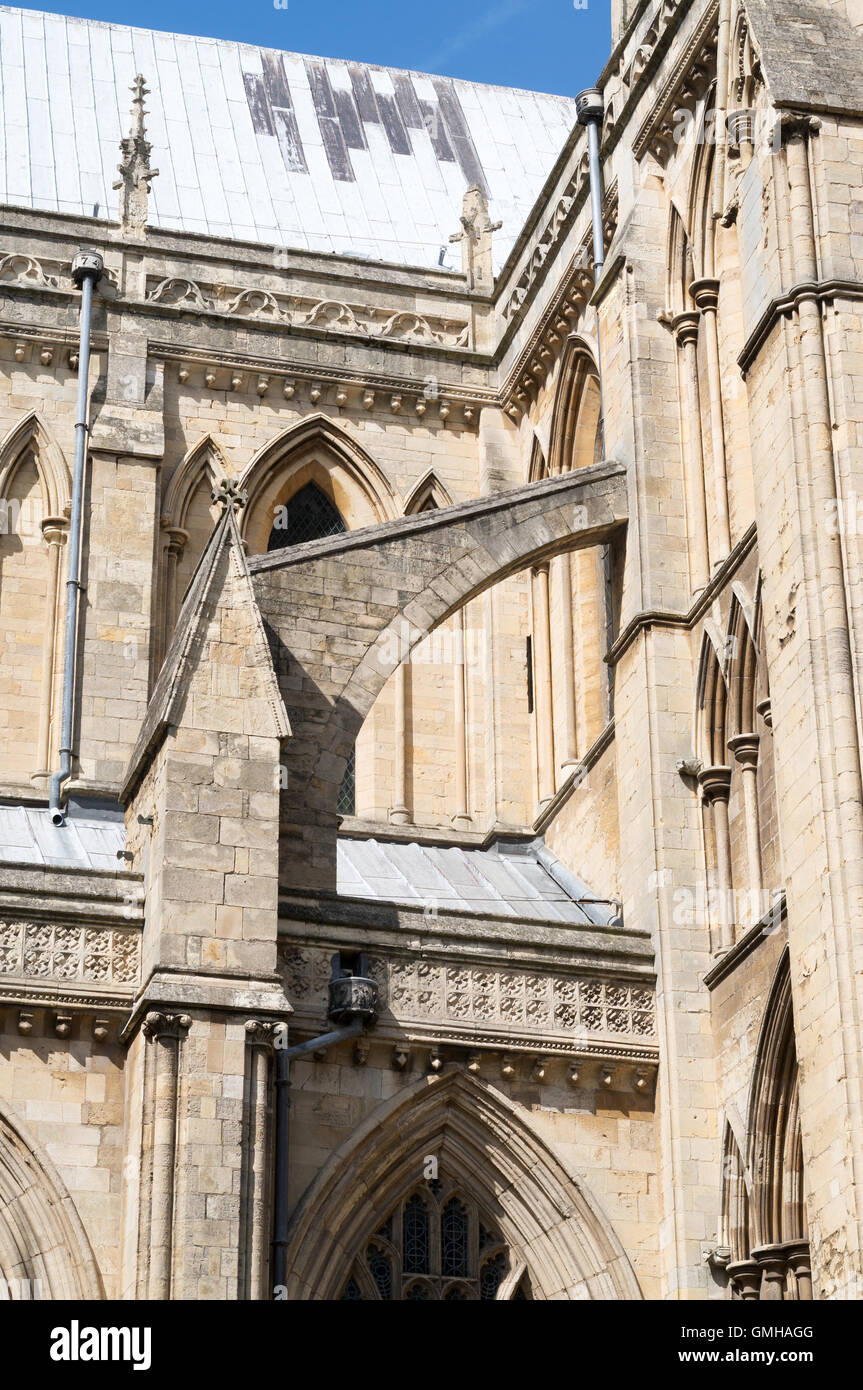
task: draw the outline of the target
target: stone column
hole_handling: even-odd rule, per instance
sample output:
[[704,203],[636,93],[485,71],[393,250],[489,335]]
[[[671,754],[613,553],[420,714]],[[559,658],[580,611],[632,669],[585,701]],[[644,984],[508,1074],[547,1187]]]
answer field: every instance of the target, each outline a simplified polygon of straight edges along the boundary
[[672,324],[678,349],[682,401],[684,466],[693,591],[698,591],[708,583],[709,575],[708,532],[705,487],[705,476],[700,393],[698,377],[697,350],[700,316],[696,311],[677,315]]
[[248,1047],[248,1066],[245,1097],[242,1238],[243,1269],[240,1280],[241,1291],[249,1300],[260,1301],[268,1296],[266,1274],[269,1240],[268,1179],[269,1167],[268,1134],[270,1058],[275,1026],[270,1022],[250,1018],[245,1025]]
[[723,417],[718,328],[718,312],[719,280],[705,278],[691,282],[690,292],[697,307],[702,313],[705,336],[711,416],[711,435],[713,462],[713,479],[716,545],[710,549],[714,556],[714,566],[727,557],[731,548],[727,485],[727,471]]
[[734,932],[733,913],[730,906],[732,889],[728,807],[730,792],[731,769],[724,766],[705,768],[698,775],[706,805],[710,808],[716,856],[716,885],[719,902],[718,913],[718,953],[725,953],[734,943]]
[[168,541],[164,548],[164,560],[165,568],[162,612],[159,617],[159,643],[155,666],[155,674],[157,675],[169,645],[178,614],[177,576],[180,561],[189,538],[188,532],[178,527],[164,525],[163,529]]
[[532,570],[533,653],[534,667],[534,703],[538,768],[539,801],[541,807],[553,798],[555,791],[555,768],[552,688],[552,663],[549,602],[549,564],[545,562]]
[[155,1049],[155,1058],[150,1064],[154,1069],[152,1131],[152,1173],[150,1191],[149,1270],[147,1286],[147,1299],[165,1300],[171,1297],[175,1161],[180,1040],[192,1024],[189,1015],[150,1012],[143,1022],[143,1032]]
[[454,699],[455,775],[455,792],[456,808],[451,820],[457,828],[468,828],[472,821],[468,805],[468,752],[466,671],[465,662],[465,616],[463,608],[455,617],[454,628],[455,651],[453,665]]
[[578,750],[576,710],[576,682],[572,604],[572,570],[570,553],[566,553],[553,561],[561,590],[562,659],[563,671],[563,715],[560,750],[561,768],[565,776],[570,768],[578,764]]
[[728,745],[741,770],[746,841],[748,882],[750,897],[749,924],[754,925],[762,915],[760,907],[762,883],[761,851],[757,785],[757,774],[759,743],[759,736],[754,733],[743,733],[729,740]]
[[394,721],[394,777],[392,805],[389,810],[389,821],[394,824],[409,824],[411,819],[406,799],[407,688],[407,664],[403,661],[394,674],[394,694],[395,698]]
[[59,579],[62,548],[65,541],[68,523],[65,517],[47,517],[41,523],[43,536],[48,548],[48,569],[45,604],[45,619],[42,654],[42,678],[40,692],[39,727],[37,750],[37,765],[32,781],[42,783],[49,776],[54,764],[54,750],[52,746],[52,728],[58,670],[58,666],[63,664],[58,648],[58,638],[61,627],[61,608]]
[[784,1247],[787,1261],[788,1269],[796,1284],[797,1300],[802,1301],[811,1301],[813,1296],[810,1248],[808,1240],[802,1240],[787,1242]]
[[498,821],[498,723],[501,708],[498,698],[496,675],[495,648],[496,633],[494,589],[487,589],[482,597],[485,635],[484,646],[484,673],[486,696],[489,712],[486,733],[486,777],[489,823],[493,825]]

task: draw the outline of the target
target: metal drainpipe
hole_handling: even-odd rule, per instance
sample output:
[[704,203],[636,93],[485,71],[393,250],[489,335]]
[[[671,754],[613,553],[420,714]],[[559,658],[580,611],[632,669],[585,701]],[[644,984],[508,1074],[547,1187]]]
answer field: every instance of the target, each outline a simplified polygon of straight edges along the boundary
[[103,271],[103,260],[100,254],[90,249],[78,253],[72,262],[72,278],[82,293],[79,330],[78,383],[75,431],[75,449],[69,533],[60,747],[60,767],[49,779],[49,807],[53,823],[59,826],[65,823],[60,804],[61,788],[71,773],[73,715],[78,635],[79,579],[85,464],[88,427],[90,335],[93,291]]
[[[335,1044],[356,1037],[363,1032],[368,1020],[359,1016],[346,1026],[290,1047],[279,1046],[278,1039],[275,1047],[276,1065],[275,1170],[272,1253],[272,1283],[274,1290],[286,1284],[286,1266],[288,1215],[288,1170],[290,1091],[290,1064],[292,1060],[310,1052],[325,1051]],[[287,1038],[286,1025],[281,1025],[281,1038]]]
[[[603,218],[604,193],[600,152],[600,136],[604,114],[603,95],[596,89],[586,89],[576,97],[576,106],[579,123],[587,128],[593,242],[594,284],[598,285],[605,262],[605,248]],[[604,545],[603,554],[607,646],[610,650],[614,640],[613,609],[612,556],[610,545]],[[599,311],[596,309],[596,336],[600,399],[600,427],[603,459],[606,457],[605,400]],[[613,670],[609,666],[607,691],[609,720],[614,715],[614,691]]]
[[[594,283],[598,284],[605,261],[605,249],[602,207],[604,198],[599,139],[604,113],[602,93],[595,89],[587,89],[576,97],[576,106],[579,123],[587,128],[593,241]],[[597,362],[599,375],[602,451],[604,458],[606,453],[602,357],[600,336],[599,315],[597,309],[596,320]]]

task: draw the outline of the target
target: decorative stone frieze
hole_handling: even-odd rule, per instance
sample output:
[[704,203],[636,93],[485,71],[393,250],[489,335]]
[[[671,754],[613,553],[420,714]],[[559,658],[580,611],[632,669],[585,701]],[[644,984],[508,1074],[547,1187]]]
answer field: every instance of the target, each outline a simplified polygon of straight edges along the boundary
[[19,976],[43,980],[98,982],[133,986],[138,982],[140,969],[140,932],[131,928],[127,930],[110,928],[60,925],[19,921],[0,922],[0,977]]
[[[652,988],[615,981],[493,967],[485,968],[420,959],[373,956],[369,970],[378,987],[379,1008],[397,1019],[491,1026],[531,1031],[652,1041],[655,1036],[655,1006]],[[307,1012],[326,1011],[330,969],[329,953],[322,949],[283,945],[280,949],[286,992],[297,1009]]]
[[184,276],[149,277],[145,302],[181,310],[261,321],[293,329],[324,330],[328,333],[386,339],[446,348],[471,348],[470,323],[425,315],[409,310],[390,311],[383,307],[350,305],[346,302],[330,299],[317,300],[292,294],[200,283]]

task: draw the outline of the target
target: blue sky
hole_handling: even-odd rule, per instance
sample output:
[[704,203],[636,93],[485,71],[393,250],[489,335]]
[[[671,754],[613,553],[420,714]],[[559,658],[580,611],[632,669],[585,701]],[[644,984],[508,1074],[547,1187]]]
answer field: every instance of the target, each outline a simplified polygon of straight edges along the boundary
[[25,6],[64,14],[176,32],[232,39],[304,53],[351,59],[454,76],[478,81],[572,95],[594,82],[610,51],[610,0],[558,0],[427,0],[420,5],[407,0],[287,0],[287,8],[277,8],[273,0],[172,0],[151,0],[146,4],[130,0],[67,0],[63,3]]

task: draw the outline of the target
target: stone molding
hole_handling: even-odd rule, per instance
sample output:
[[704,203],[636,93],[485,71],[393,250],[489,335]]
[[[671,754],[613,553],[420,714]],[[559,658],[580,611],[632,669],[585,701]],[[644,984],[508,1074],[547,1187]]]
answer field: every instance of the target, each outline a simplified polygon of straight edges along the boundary
[[[505,967],[481,966],[417,956],[375,954],[368,968],[378,987],[380,1009],[401,1023],[414,1021],[422,1026],[440,1025],[450,1037],[468,1030],[471,1038],[490,1045],[511,1044],[514,1033],[527,1040],[541,1036],[544,1047],[608,1051],[595,1045],[602,1039],[625,1041],[636,1049],[646,1044],[648,1056],[656,1037],[654,990],[646,983]],[[331,953],[325,949],[281,943],[278,956],[285,975],[285,991],[299,1012],[325,1015]],[[484,1030],[478,1039],[476,1029]]]

